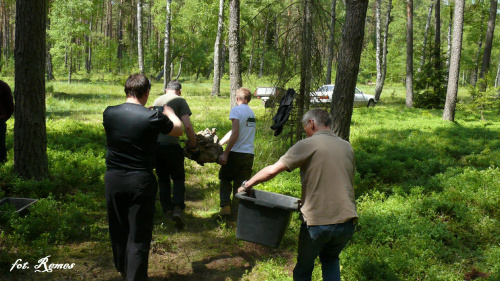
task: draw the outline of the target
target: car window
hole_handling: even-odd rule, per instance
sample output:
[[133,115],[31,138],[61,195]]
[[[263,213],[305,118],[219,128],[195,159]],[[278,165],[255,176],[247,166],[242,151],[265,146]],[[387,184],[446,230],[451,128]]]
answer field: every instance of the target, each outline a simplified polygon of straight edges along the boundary
[[355,94],[361,94],[362,92],[357,88],[355,88]]
[[327,89],[327,91],[333,91],[334,90],[334,86],[328,86]]

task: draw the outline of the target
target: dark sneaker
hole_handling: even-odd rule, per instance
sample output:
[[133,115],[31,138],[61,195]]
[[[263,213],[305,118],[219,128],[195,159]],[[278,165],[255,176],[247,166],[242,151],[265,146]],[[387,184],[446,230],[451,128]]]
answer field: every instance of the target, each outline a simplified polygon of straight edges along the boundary
[[180,229],[183,229],[185,225],[183,220],[182,217],[183,211],[181,208],[177,207],[176,206],[173,212],[172,218],[175,222],[175,226]]

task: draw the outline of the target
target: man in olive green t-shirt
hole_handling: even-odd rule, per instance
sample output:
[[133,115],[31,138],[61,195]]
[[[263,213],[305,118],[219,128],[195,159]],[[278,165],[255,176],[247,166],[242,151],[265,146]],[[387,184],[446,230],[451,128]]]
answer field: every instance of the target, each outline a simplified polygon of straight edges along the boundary
[[242,184],[238,191],[250,191],[252,186],[270,180],[283,171],[290,171],[300,168],[302,190],[301,201],[301,212],[303,220],[299,236],[297,263],[293,272],[293,280],[311,280],[315,260],[319,255],[322,266],[323,280],[340,280],[339,254],[354,234],[354,223],[358,217],[353,189],[354,167],[354,153],[350,143],[338,137],[330,129],[332,119],[329,113],[322,109],[312,109],[304,115],[302,119],[307,138],[298,142],[293,146],[274,164],[266,167]]
[[[184,157],[183,150],[180,145],[177,137],[174,137],[160,133],[157,144],[156,171],[159,180],[160,202],[163,211],[166,215],[169,211],[173,211],[172,219],[176,222],[176,227],[182,229],[184,226],[184,221],[182,215],[185,208],[185,178]],[[157,98],[154,103],[154,106],[160,106],[167,105],[172,108],[183,124],[185,133],[189,141],[188,147],[193,152],[197,150],[195,132],[190,120],[191,111],[185,99],[181,97],[181,83],[176,80],[172,80],[167,85],[165,94]],[[171,179],[173,182],[173,192],[171,192]]]

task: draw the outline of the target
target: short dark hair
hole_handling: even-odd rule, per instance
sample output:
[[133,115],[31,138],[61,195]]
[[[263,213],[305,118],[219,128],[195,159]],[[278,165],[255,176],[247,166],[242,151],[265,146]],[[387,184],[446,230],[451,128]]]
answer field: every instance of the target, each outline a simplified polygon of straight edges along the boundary
[[128,98],[129,97],[142,98],[151,88],[151,84],[149,80],[145,75],[141,74],[131,74],[126,81],[124,90]]
[[326,110],[318,108],[315,108],[310,110],[305,114],[304,115],[302,121],[304,125],[307,124],[308,119],[309,120],[314,120],[317,124],[322,126],[331,127],[332,121],[332,117]]
[[166,89],[177,90],[181,90],[182,88],[182,87],[181,83],[177,80],[171,80],[168,84],[166,88]]

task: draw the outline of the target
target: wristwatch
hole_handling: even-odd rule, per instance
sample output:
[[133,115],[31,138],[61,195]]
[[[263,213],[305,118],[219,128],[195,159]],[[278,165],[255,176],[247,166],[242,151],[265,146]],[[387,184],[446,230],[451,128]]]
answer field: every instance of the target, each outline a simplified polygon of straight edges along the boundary
[[251,190],[251,187],[245,187],[245,184],[249,181],[245,180],[244,180],[241,185],[241,187],[243,187],[247,192]]

